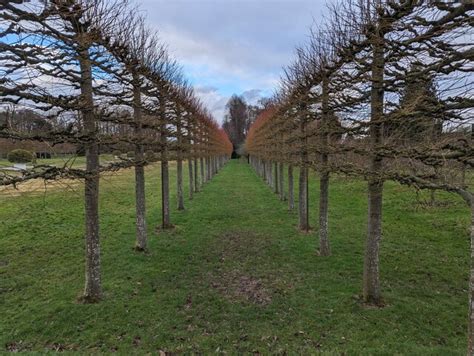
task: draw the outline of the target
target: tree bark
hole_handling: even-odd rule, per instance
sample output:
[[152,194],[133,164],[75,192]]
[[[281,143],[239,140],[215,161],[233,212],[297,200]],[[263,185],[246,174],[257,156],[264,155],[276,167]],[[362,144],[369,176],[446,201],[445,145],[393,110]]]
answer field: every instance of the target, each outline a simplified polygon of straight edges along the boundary
[[294,184],[293,171],[293,167],[290,163],[288,166],[288,208],[290,211],[294,210],[295,206],[294,201]]
[[272,171],[272,163],[271,161],[267,161],[266,163],[267,171],[267,178],[268,184],[271,188],[272,186],[272,176],[273,178]]
[[170,219],[169,198],[169,165],[167,160],[161,162],[162,196],[162,228],[167,229],[171,227]]
[[379,255],[382,230],[382,210],[383,188],[383,181],[381,177],[383,166],[382,158],[376,152],[377,148],[382,142],[382,126],[384,94],[383,80],[384,68],[383,36],[380,32],[380,24],[374,33],[373,44],[372,79],[371,100],[371,115],[370,138],[372,152],[371,163],[371,173],[368,183],[368,232],[366,246],[364,265],[363,292],[363,297],[365,302],[371,304],[378,305],[382,305],[379,275]]
[[474,198],[471,194],[471,201],[470,205],[471,211],[471,219],[470,242],[470,268],[469,291],[469,318],[468,329],[469,327],[468,336],[468,355],[474,355]]
[[[166,133],[166,127],[164,122],[165,118],[165,111],[164,107],[161,110],[162,117],[160,118],[162,121],[160,133],[161,143],[161,170],[162,212],[162,229],[168,229],[172,227],[170,220],[169,179],[168,147]],[[161,105],[164,106],[164,100],[163,99]]]
[[329,175],[327,171],[322,171],[320,179],[320,187],[319,226],[319,254],[322,256],[330,256],[330,248],[328,234],[328,201]]
[[99,147],[97,141],[97,127],[94,115],[93,89],[92,82],[92,66],[90,61],[88,48],[84,48],[79,51],[79,58],[81,73],[81,96],[82,106],[81,111],[83,118],[84,133],[90,140],[85,144],[86,160],[85,199],[85,245],[86,255],[85,278],[85,286],[82,300],[87,303],[92,303],[97,302],[102,298],[101,279],[100,251],[99,228],[99,210],[98,206],[99,194]]
[[181,158],[178,158],[177,163],[177,196],[178,204],[177,209],[179,210],[183,210],[185,209],[184,204],[183,181],[183,162]]
[[195,185],[193,167],[193,161],[190,157],[188,160],[189,186],[189,199],[192,200],[195,189]]
[[200,157],[200,169],[201,183],[201,187],[205,182],[205,173],[204,162],[204,158],[202,157]]
[[305,118],[301,118],[300,128],[301,140],[301,162],[299,180],[299,229],[303,231],[309,231],[308,197],[308,172],[307,163],[306,130],[306,125]]
[[185,210],[184,203],[183,180],[183,157],[182,152],[183,140],[183,136],[181,128],[181,113],[179,109],[177,110],[176,125],[177,147],[177,207],[178,210]]
[[268,173],[267,164],[266,160],[262,160],[262,164],[263,168],[262,167],[263,171],[262,169],[263,176],[262,177],[266,184],[270,183],[268,181],[267,171]]
[[284,163],[279,163],[279,188],[280,200],[283,201],[287,198],[285,196],[284,181]]
[[268,184],[271,188],[272,186],[273,178],[272,167],[272,163],[271,161],[267,161],[267,168]]
[[200,187],[198,171],[198,159],[196,158],[193,160],[194,164],[194,192],[199,192]]
[[[144,154],[143,144],[137,143],[135,146],[135,182],[136,204],[136,236],[135,249],[139,251],[145,251],[147,248],[147,237],[146,218],[145,185]],[[133,80],[134,84],[133,88],[134,102],[134,118],[136,125],[135,131],[138,139],[142,138],[142,127],[141,98],[139,77],[137,73],[133,71]]]
[[274,192],[275,194],[279,194],[279,174],[278,163],[279,162],[275,161],[274,166],[274,177],[273,186]]
[[308,208],[308,171],[307,167],[303,166],[301,168],[300,166],[299,185],[299,229],[303,231],[309,231]]
[[328,78],[324,75],[322,83],[322,102],[321,135],[320,139],[322,148],[321,161],[320,189],[319,210],[319,254],[322,256],[330,256],[330,251],[328,227],[328,211],[329,189],[328,155],[329,125],[329,103]]
[[206,157],[206,181],[210,181],[211,179],[211,170],[210,161],[210,157]]

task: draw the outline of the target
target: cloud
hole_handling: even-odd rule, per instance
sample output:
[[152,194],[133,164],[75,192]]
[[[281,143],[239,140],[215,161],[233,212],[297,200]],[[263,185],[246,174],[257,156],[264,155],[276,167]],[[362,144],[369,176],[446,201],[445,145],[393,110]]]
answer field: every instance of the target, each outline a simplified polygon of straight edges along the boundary
[[320,20],[325,0],[157,0],[141,0],[142,11],[146,13],[148,22],[157,29],[160,37],[167,44],[171,54],[182,64],[186,76],[195,87],[197,93],[220,122],[223,117],[223,104],[234,93],[242,93],[250,103],[262,96],[270,96],[276,88],[282,71],[282,67],[291,63],[295,46],[303,44],[308,38],[310,25]]
[[255,104],[263,97],[261,89],[252,89],[250,90],[245,91],[241,94],[244,99],[245,99],[248,104]]
[[[226,105],[229,99],[230,99],[230,95],[225,95],[221,94],[217,88],[207,87],[199,87],[199,86],[195,88],[196,95],[200,98],[202,102],[205,106],[217,120],[221,125],[226,113]],[[240,94],[236,93],[237,95],[241,95],[246,101],[249,104],[256,105],[260,99],[264,97],[262,89],[251,89],[244,92]]]
[[194,88],[196,92],[203,94],[211,93],[218,90],[216,89],[218,88],[211,86],[195,86]]

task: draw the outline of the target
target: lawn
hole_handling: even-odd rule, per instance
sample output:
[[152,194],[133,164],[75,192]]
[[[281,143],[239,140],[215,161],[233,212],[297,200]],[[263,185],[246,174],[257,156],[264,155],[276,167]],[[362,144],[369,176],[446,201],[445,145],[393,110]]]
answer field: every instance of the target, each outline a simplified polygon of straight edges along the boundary
[[[172,165],[172,221],[177,227],[171,231],[158,231],[160,212],[159,165],[147,167],[147,211],[150,248],[147,254],[134,253],[134,190],[132,169],[101,180],[101,223],[104,300],[98,305],[83,305],[76,302],[83,286],[83,208],[82,185],[67,191],[56,190],[41,196],[0,197],[0,345],[6,350],[106,352],[135,353],[181,352],[188,353],[288,353],[407,354],[464,355],[466,350],[468,302],[469,211],[458,197],[438,193],[441,204],[435,207],[423,206],[413,190],[387,182],[384,199],[384,232],[381,255],[382,287],[386,305],[383,309],[366,308],[360,301],[367,207],[365,182],[336,176],[330,187],[330,238],[333,255],[328,258],[317,257],[317,229],[308,234],[298,233],[296,226],[297,218],[244,162],[232,161],[186,205],[186,211],[175,210],[175,171]],[[310,202],[312,225],[317,226],[317,178],[312,176],[310,184]]]

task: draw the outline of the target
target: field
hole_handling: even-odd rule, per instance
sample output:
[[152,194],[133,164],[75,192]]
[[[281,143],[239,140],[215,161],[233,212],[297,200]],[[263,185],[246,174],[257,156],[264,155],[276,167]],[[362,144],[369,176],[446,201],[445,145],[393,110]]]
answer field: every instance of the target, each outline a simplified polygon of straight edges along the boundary
[[[58,190],[74,190],[78,188],[79,182],[80,181],[68,179],[63,179],[59,180],[51,180],[47,181],[39,180],[30,180],[15,187],[13,186],[0,186],[0,197],[5,196],[15,197],[21,195],[26,194],[30,197],[34,195],[43,195],[48,192]],[[37,159],[34,165],[49,165],[59,167],[85,168],[86,161],[84,156],[61,156],[48,159]],[[100,162],[103,164],[116,160],[114,156],[105,154],[100,156]],[[14,164],[5,159],[0,159],[0,173],[2,173],[2,169],[9,168]],[[7,170],[7,173],[11,175],[19,175],[22,173]],[[28,164],[29,169],[34,164]]]
[[58,189],[39,195],[0,196],[0,342],[5,351],[59,351],[142,353],[148,352],[221,353],[283,353],[412,354],[465,355],[467,336],[469,228],[469,211],[459,197],[439,193],[437,206],[425,206],[419,202],[429,197],[393,183],[386,184],[384,207],[384,232],[381,257],[382,286],[386,306],[380,309],[364,307],[360,300],[367,207],[365,182],[343,177],[333,177],[330,189],[330,238],[333,255],[327,259],[317,256],[317,178],[312,176],[310,184],[310,205],[313,230],[310,234],[298,233],[296,226],[296,217],[244,162],[232,161],[186,205],[186,211],[175,210],[175,171],[172,165],[172,220],[177,228],[164,232],[159,230],[160,204],[159,165],[147,167],[147,211],[150,248],[146,255],[132,251],[135,235],[133,170],[128,170],[103,178],[101,188],[101,223],[104,300],[95,306],[76,303],[83,285],[83,222],[82,187],[79,183],[67,189]]
[[[85,167],[85,156],[78,156],[69,155],[65,156],[60,156],[49,159],[37,159],[35,163],[36,165],[40,165],[44,164],[56,166],[62,166],[66,165],[70,167],[81,168]],[[5,167],[10,167],[14,164],[5,159],[0,158],[0,168]],[[111,155],[105,154],[107,155],[101,155],[100,159],[102,163],[107,161],[111,161],[115,158]]]

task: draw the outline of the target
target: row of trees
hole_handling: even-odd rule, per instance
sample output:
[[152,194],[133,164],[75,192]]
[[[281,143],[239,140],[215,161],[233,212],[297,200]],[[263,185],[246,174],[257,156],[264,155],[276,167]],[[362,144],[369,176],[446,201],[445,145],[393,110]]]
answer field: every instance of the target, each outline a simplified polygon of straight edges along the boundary
[[[57,179],[63,177],[83,179],[85,183],[85,248],[86,260],[84,302],[97,302],[102,296],[101,281],[98,198],[100,176],[102,172],[134,167],[136,194],[136,250],[143,251],[147,249],[147,233],[145,203],[145,177],[144,168],[152,156],[161,162],[162,216],[162,228],[170,228],[169,160],[177,160],[178,209],[184,209],[183,182],[183,161],[188,161],[190,195],[199,190],[200,186],[212,177],[225,162],[232,151],[232,146],[226,135],[197,100],[191,87],[183,78],[180,67],[168,54],[154,32],[145,26],[145,19],[125,0],[29,0],[1,1],[0,22],[0,79],[1,105],[8,108],[13,105],[40,113],[45,123],[40,130],[21,130],[10,119],[0,129],[0,138],[47,142],[52,145],[67,143],[82,147],[86,157],[86,169],[82,170],[66,165],[62,167],[38,166],[18,176],[0,174],[0,185],[18,184],[30,179]],[[125,159],[103,166],[99,165],[99,153],[105,150],[133,151],[133,158]]]
[[363,299],[368,304],[383,305],[379,273],[382,230],[382,201],[385,181],[392,180],[421,189],[443,190],[459,194],[472,209],[470,295],[469,354],[474,354],[474,215],[473,192],[469,189],[467,169],[474,165],[474,148],[470,132],[473,112],[473,68],[474,48],[472,43],[473,5],[468,2],[445,2],[374,0],[346,0],[331,7],[328,21],[312,30],[309,45],[298,49],[296,61],[287,68],[272,107],[261,114],[251,128],[245,144],[252,164],[259,174],[285,199],[284,166],[288,167],[288,200],[290,209],[294,208],[293,187],[293,167],[299,167],[298,205],[300,230],[308,231],[308,170],[313,169],[319,173],[319,253],[323,256],[330,255],[328,212],[330,173],[341,173],[364,178],[368,183],[368,223],[363,279]]

